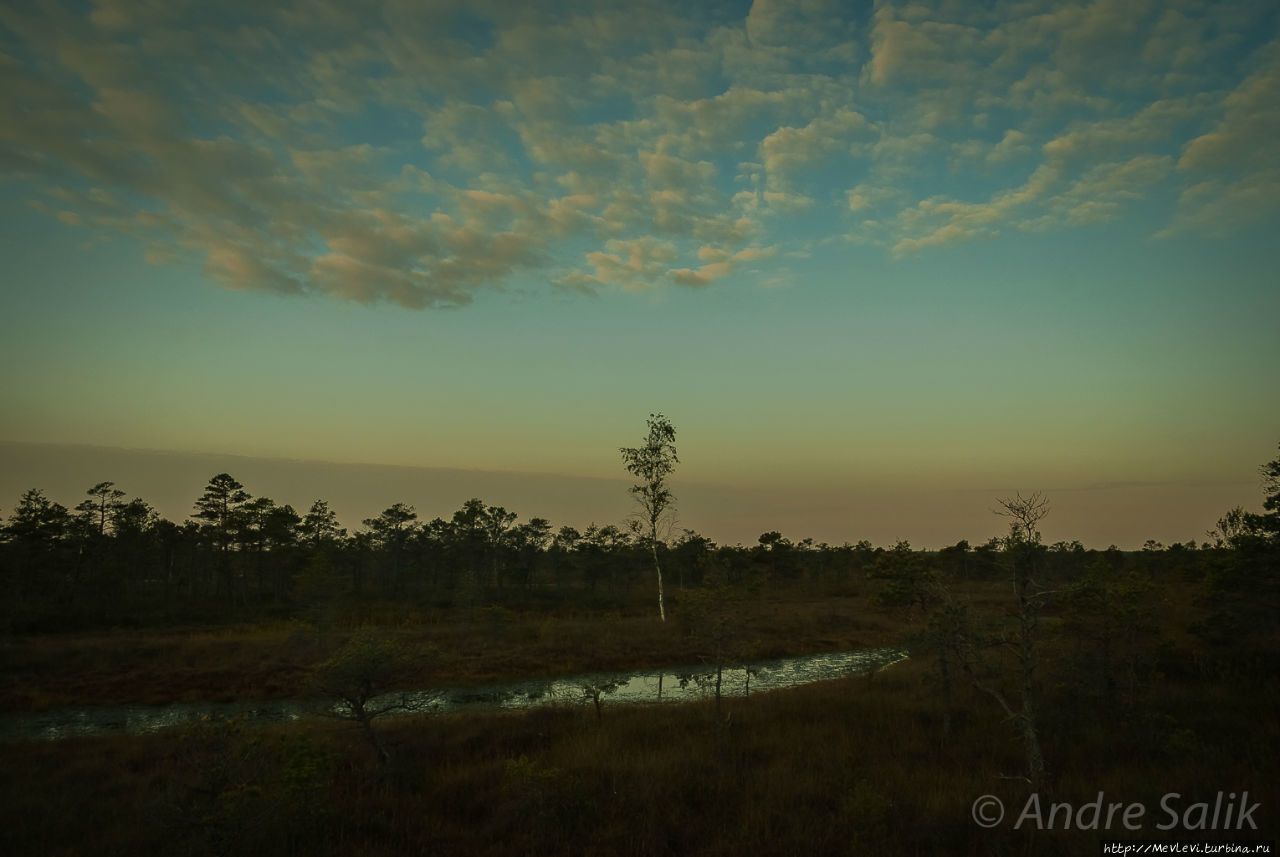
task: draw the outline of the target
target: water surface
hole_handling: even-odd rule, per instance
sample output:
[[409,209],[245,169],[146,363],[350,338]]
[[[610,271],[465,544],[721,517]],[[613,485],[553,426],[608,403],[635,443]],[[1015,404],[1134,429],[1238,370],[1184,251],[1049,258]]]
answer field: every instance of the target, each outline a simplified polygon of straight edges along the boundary
[[[707,698],[714,693],[715,673],[704,664],[653,671],[587,673],[565,677],[490,684],[464,688],[407,691],[387,696],[405,700],[413,713],[430,712],[447,713],[527,708],[548,705],[592,704],[597,695],[602,705],[633,703],[679,703]],[[326,706],[312,699],[223,703],[178,703],[162,706],[92,707],[0,715],[0,740],[50,740],[106,733],[145,733],[210,719],[229,718],[252,723],[290,721],[326,713]],[[726,668],[721,675],[721,695],[736,696],[765,692],[878,669],[907,658],[903,649],[884,647],[812,655],[764,661],[745,667]]]

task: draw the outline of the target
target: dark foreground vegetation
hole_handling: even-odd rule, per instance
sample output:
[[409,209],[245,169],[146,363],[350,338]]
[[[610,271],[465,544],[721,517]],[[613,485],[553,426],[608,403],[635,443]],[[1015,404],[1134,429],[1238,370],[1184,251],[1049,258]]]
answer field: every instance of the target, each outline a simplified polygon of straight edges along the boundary
[[[1171,838],[1154,829],[1162,795],[1179,791],[1188,803],[1213,800],[1217,791],[1249,792],[1259,830],[1229,835],[1276,836],[1276,747],[1280,745],[1276,672],[1249,664],[1264,648],[1205,656],[1195,641],[1172,629],[1165,642],[1132,648],[1136,682],[1109,696],[1098,682],[1080,681],[1072,641],[1054,643],[1041,699],[1044,753],[1054,780],[1045,797],[1082,804],[1103,791],[1109,799],[1148,807],[1145,831],[1011,831],[1012,816],[992,831],[971,821],[971,804],[979,795],[998,795],[1012,813],[1027,799],[1022,748],[1006,717],[975,690],[959,690],[949,732],[944,725],[935,667],[925,654],[871,677],[859,676],[725,702],[719,715],[712,704],[605,708],[599,719],[584,705],[480,716],[388,718],[378,726],[389,760],[381,763],[356,727],[323,719],[280,727],[213,722],[163,733],[6,745],[0,776],[0,850],[12,854],[332,855],[453,854],[1096,854],[1100,837]],[[1175,603],[1162,619],[1186,618],[1187,605]]]
[[[0,555],[6,588],[0,700],[10,712],[77,704],[304,696],[364,705],[380,690],[700,661],[712,670],[783,654],[898,643],[912,659],[873,675],[857,675],[785,691],[683,705],[626,706],[573,701],[516,714],[378,717],[376,712],[272,726],[217,720],[153,734],[5,743],[0,768],[0,854],[972,854],[1097,854],[1102,839],[1275,840],[1280,801],[1280,459],[1264,467],[1266,514],[1225,514],[1204,545],[1156,545],[1137,552],[1041,544],[1035,524],[1048,510],[1040,497],[1004,499],[1010,532],[976,548],[964,543],[936,552],[790,542],[770,532],[754,547],[718,547],[689,531],[668,546],[613,527],[558,531],[473,500],[448,521],[417,525],[408,507],[393,507],[350,537],[318,505],[304,518],[247,497],[230,477],[216,476],[187,525],[165,523],[99,485],[76,515],[30,492],[7,520]],[[1031,796],[1077,808],[1101,799],[1145,808],[1138,829],[1103,823],[1014,824]],[[1241,831],[1211,821],[1215,799],[1243,801],[1259,806]],[[986,830],[970,813],[983,794],[1003,800],[1004,822]],[[657,561],[667,576],[667,621],[657,616],[650,576]]]

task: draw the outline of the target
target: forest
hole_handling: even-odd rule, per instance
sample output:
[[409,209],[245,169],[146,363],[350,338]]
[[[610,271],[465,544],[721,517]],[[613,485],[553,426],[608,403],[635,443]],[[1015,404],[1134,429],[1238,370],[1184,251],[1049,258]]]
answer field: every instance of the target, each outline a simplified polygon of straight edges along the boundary
[[[1099,551],[1074,542],[1042,543],[1037,524],[1053,509],[1043,495],[993,498],[995,538],[924,552],[909,545],[815,544],[768,531],[753,545],[719,545],[689,529],[667,535],[658,525],[671,500],[661,459],[626,458],[642,513],[630,524],[592,524],[582,531],[471,499],[449,517],[424,521],[400,502],[348,533],[323,499],[303,513],[253,494],[226,472],[211,477],[184,523],[171,522],[109,482],[94,483],[71,510],[30,489],[0,527],[0,717],[71,707],[310,697],[342,715],[266,725],[221,718],[156,732],[5,742],[0,851],[53,854],[601,854],[856,853],[1095,854],[1106,841],[1275,843],[1280,741],[1280,457],[1262,466],[1262,514],[1231,508],[1196,542]],[[697,662],[710,673],[775,657],[884,645],[900,646],[910,658],[889,668],[773,693],[721,698],[683,705],[613,705],[598,692],[533,711],[445,715],[378,708],[384,691]],[[1146,826],[1012,826],[1029,795],[1074,807],[1103,796],[1148,809]],[[1156,829],[1156,810],[1176,792],[1185,805],[1248,793],[1250,826],[1227,829],[1188,811],[1169,829]],[[976,800],[995,795],[1009,811],[1000,824],[984,825]]]
[[[130,498],[112,482],[100,482],[71,510],[33,489],[24,493],[0,527],[0,570],[6,595],[0,629],[19,633],[151,626],[185,622],[231,622],[341,615],[373,604],[411,604],[427,608],[477,607],[623,609],[647,597],[653,545],[678,590],[716,584],[839,596],[868,578],[901,581],[923,574],[956,581],[998,579],[1005,575],[1006,538],[997,535],[975,546],[966,541],[935,551],[920,551],[901,541],[887,548],[862,541],[835,546],[807,539],[793,542],[777,531],[762,533],[754,546],[719,545],[689,529],[655,543],[638,523],[558,527],[536,515],[522,522],[515,512],[472,498],[448,518],[421,522],[412,506],[397,502],[349,534],[324,500],[316,500],[305,513],[250,493],[228,473],[214,475],[194,503],[192,517],[179,524],[160,517],[143,498]],[[1212,582],[1259,575],[1277,535],[1277,489],[1268,487],[1265,515],[1251,514],[1238,507],[1226,512],[1200,543],[1146,544],[1140,552],[1086,549],[1077,541],[1040,545],[1048,576],[1063,579],[1142,572]]]

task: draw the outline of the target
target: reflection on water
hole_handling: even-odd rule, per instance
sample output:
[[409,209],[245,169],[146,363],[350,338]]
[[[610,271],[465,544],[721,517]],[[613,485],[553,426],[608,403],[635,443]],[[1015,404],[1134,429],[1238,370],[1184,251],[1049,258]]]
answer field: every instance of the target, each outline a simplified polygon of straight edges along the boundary
[[[650,673],[593,673],[548,680],[536,680],[403,694],[413,710],[446,713],[475,710],[518,709],[544,705],[586,703],[596,695],[607,704],[628,703],[682,702],[706,698],[714,693],[715,677],[705,664]],[[140,733],[153,731],[211,718],[230,718],[253,722],[291,721],[320,712],[314,701],[296,700],[246,703],[203,703],[58,710],[0,715],[0,740],[50,740],[109,732]],[[760,662],[747,668],[724,669],[720,692],[727,697],[774,690],[878,669],[906,658],[906,651],[889,647],[819,654]]]

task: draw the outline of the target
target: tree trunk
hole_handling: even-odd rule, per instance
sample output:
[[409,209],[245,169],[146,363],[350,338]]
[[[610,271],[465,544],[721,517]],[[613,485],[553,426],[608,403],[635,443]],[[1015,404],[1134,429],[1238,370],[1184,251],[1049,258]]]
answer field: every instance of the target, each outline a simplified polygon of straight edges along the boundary
[[366,716],[362,716],[359,720],[360,725],[368,741],[376,752],[380,765],[384,765],[389,761],[390,757],[388,752],[372,727],[371,719]]
[[365,707],[364,702],[368,697],[367,691],[363,699],[358,698],[354,699],[348,698],[346,701],[351,710],[352,717],[358,724],[370,745],[376,754],[380,765],[385,765],[389,760],[389,754],[385,747],[372,727],[372,717]]
[[1023,735],[1024,747],[1027,759],[1029,771],[1028,778],[1032,792],[1040,792],[1044,785],[1045,775],[1045,765],[1038,738],[1032,701],[1028,698],[1024,698],[1022,711],[1019,720]]
[[658,593],[658,603],[660,616],[661,620],[665,622],[665,614],[663,592],[663,580],[657,550],[656,526],[651,539],[651,548],[657,575]]
[[1034,672],[1036,665],[1035,641],[1038,621],[1037,606],[1033,602],[1029,592],[1030,570],[1028,569],[1016,579],[1020,613],[1019,663],[1021,674],[1021,692],[1022,702],[1019,720],[1022,730],[1029,771],[1029,777],[1033,791],[1040,791],[1044,781],[1044,761],[1039,743],[1036,716]]
[[1038,792],[1043,785],[1044,777],[1044,763],[1034,718],[1034,708],[1029,699],[1024,699],[1020,710],[1015,710],[1000,691],[981,682],[972,672],[967,662],[964,666],[973,687],[985,693],[995,700],[1005,712],[1009,719],[1015,723],[1023,740],[1028,770],[1026,778],[1032,790]]

